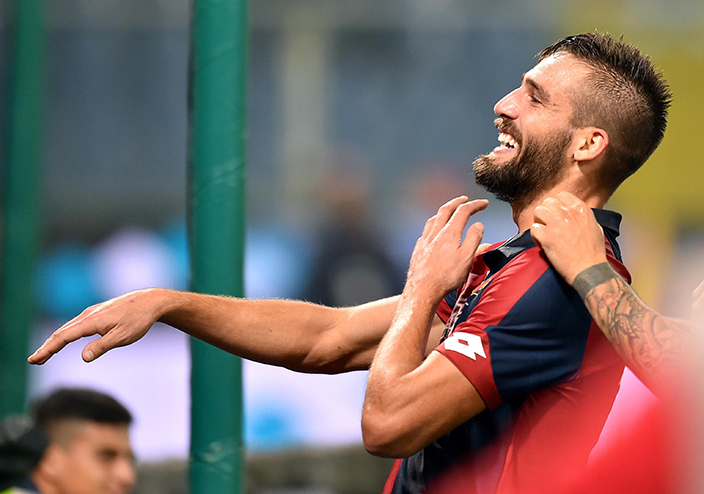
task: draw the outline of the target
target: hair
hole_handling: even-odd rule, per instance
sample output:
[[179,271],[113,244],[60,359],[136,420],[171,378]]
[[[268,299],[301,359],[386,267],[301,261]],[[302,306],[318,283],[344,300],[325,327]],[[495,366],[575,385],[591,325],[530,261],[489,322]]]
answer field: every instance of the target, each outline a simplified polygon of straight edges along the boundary
[[129,426],[133,419],[129,411],[114,398],[106,394],[88,389],[62,388],[53,392],[44,398],[39,400],[34,404],[32,414],[35,424],[49,436],[52,440],[56,440],[56,429],[62,424],[73,421],[84,422],[95,422],[101,424]]
[[649,57],[641,52],[634,46],[612,38],[610,34],[594,32],[569,36],[542,50],[538,55],[540,60],[562,53],[571,54],[591,69],[585,84],[575,88],[572,97],[573,112],[571,124],[577,128],[593,126],[605,130],[609,137],[609,145],[605,152],[605,165],[598,172],[599,185],[610,192],[614,191],[622,182],[641,167],[662,141],[667,123],[667,117],[672,98],[670,90],[661,73],[654,68]]
[[45,434],[35,426],[28,417],[20,416],[10,416],[0,421],[0,492],[19,483],[28,476],[33,469],[38,465],[48,445],[48,441]]

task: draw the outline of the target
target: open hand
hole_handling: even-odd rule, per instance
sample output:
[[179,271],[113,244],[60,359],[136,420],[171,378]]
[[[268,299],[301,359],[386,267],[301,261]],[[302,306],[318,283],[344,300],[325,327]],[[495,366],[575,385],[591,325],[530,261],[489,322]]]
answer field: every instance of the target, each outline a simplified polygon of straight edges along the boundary
[[589,267],[606,261],[603,231],[597,222],[591,209],[582,201],[575,196],[567,192],[561,192],[555,197],[550,197],[534,209],[534,222],[531,228],[531,234],[536,243],[543,249],[552,265],[566,280],[571,285],[578,274]]
[[411,258],[407,286],[423,290],[424,294],[434,300],[440,298],[463,283],[467,276],[476,251],[482,238],[484,228],[481,223],[475,223],[468,229],[463,242],[462,234],[471,216],[487,207],[489,201],[481,200],[468,201],[467,196],[461,196],[450,201],[442,206],[435,215],[426,222],[422,235],[417,242]]
[[82,356],[84,361],[89,362],[99,357],[111,349],[131,344],[143,337],[157,320],[156,303],[157,290],[150,289],[132,292],[88,308],[79,315],[56,330],[28,360],[29,364],[43,364],[68,344],[81,338],[98,334],[102,337],[92,342],[83,349]]

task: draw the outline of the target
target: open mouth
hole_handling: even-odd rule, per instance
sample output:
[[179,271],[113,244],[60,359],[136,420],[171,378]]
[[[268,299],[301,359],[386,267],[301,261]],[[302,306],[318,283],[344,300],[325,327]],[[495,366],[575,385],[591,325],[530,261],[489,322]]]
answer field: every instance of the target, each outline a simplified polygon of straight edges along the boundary
[[505,148],[514,149],[518,147],[518,143],[511,135],[504,132],[501,132],[498,137],[498,141],[500,142],[500,148]]
[[510,152],[518,149],[519,145],[515,138],[509,134],[505,132],[500,132],[498,137],[499,145],[492,151],[498,154],[503,153]]

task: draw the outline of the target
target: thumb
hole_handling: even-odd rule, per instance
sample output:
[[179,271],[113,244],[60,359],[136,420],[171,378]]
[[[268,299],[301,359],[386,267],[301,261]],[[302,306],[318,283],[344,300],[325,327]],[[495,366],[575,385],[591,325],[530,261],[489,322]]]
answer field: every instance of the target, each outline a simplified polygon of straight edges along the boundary
[[106,353],[111,349],[118,346],[111,341],[114,339],[114,335],[110,331],[107,334],[97,339],[86,345],[82,353],[82,357],[85,362],[91,362]]
[[488,243],[483,243],[479,245],[476,251],[476,255],[478,255],[484,252],[490,248],[492,244]]
[[478,222],[471,225],[467,231],[464,241],[462,244],[461,249],[466,252],[467,255],[475,255],[478,247],[481,242],[483,235],[484,231],[484,227],[482,223]]

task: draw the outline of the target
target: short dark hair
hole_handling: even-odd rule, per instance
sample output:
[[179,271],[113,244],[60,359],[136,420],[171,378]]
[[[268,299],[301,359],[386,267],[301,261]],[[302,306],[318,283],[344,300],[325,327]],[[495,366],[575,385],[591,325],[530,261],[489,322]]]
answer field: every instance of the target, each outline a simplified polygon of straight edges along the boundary
[[28,476],[39,463],[48,445],[48,440],[45,434],[34,425],[28,417],[20,416],[10,416],[0,421],[0,492],[19,483]]
[[634,46],[623,42],[622,38],[615,39],[609,34],[594,32],[565,37],[538,53],[539,60],[561,53],[571,54],[592,69],[587,79],[587,87],[577,88],[572,96],[573,109],[572,124],[578,128],[590,126],[602,128],[609,136],[609,145],[606,150],[604,167],[599,172],[599,180],[602,187],[612,192],[628,177],[638,170],[662,141],[667,123],[667,116],[672,98],[669,88],[661,73],[655,69],[649,57],[641,52]]
[[75,388],[60,388],[34,403],[32,414],[35,424],[51,436],[51,430],[57,423],[70,420],[87,421],[113,425],[130,425],[132,421],[132,416],[128,410],[114,398],[106,394],[89,389]]

